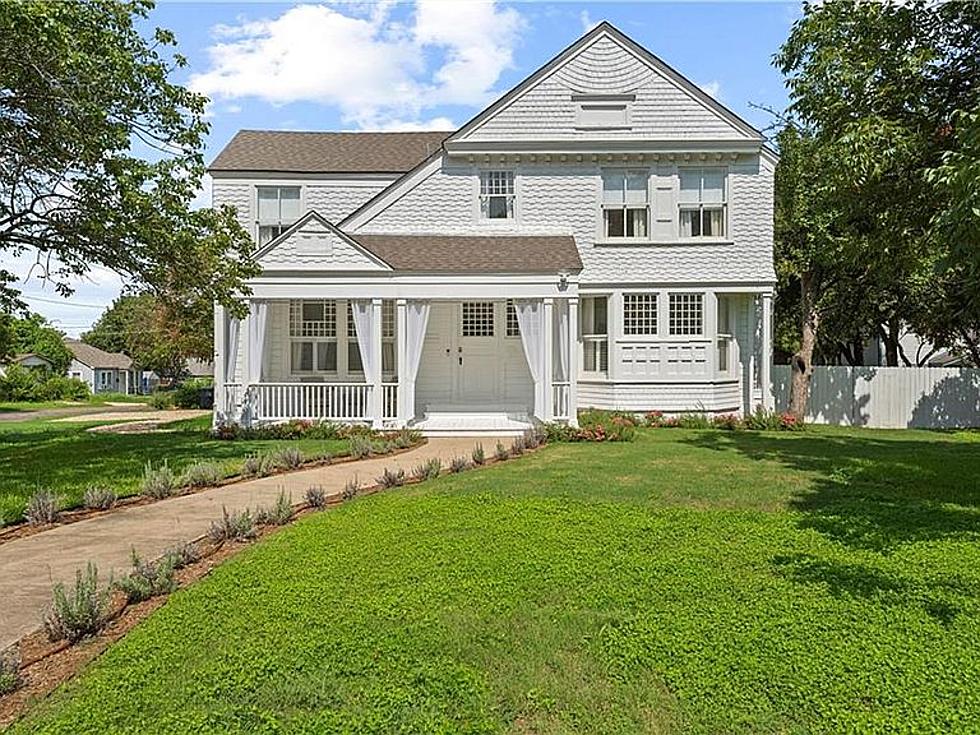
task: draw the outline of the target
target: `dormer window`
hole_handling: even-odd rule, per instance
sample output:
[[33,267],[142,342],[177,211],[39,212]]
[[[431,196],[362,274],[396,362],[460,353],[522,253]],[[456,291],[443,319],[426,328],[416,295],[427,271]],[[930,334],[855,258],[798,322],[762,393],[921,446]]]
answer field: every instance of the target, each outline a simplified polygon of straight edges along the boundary
[[644,239],[648,237],[649,208],[648,183],[648,173],[644,170],[613,169],[604,171],[602,175],[603,193],[602,198],[603,232],[605,239]]
[[515,194],[514,175],[513,171],[482,171],[480,175],[480,210],[482,219],[513,219]]

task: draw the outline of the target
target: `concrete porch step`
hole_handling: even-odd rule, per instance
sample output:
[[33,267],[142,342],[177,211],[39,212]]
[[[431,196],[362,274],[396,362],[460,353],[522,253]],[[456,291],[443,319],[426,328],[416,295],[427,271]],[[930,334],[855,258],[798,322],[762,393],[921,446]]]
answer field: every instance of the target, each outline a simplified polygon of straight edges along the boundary
[[422,419],[413,423],[411,428],[421,431],[423,435],[431,437],[444,436],[476,437],[481,436],[518,436],[528,429],[533,427],[532,421],[526,412],[503,411],[493,410],[442,411],[427,411]]

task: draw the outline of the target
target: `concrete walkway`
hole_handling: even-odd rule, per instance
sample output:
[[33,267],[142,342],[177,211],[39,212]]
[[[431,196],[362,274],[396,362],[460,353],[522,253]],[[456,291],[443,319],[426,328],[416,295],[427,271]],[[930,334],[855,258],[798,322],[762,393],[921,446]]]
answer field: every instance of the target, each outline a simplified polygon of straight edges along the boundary
[[[317,468],[243,482],[147,505],[128,508],[64,526],[0,545],[0,650],[41,626],[43,614],[50,601],[52,586],[58,582],[72,583],[77,569],[83,569],[89,560],[95,562],[103,579],[108,579],[110,572],[125,573],[130,566],[130,553],[134,547],[143,558],[154,558],[173,545],[193,539],[207,532],[211,521],[221,517],[222,506],[235,510],[271,504],[282,490],[292,494],[294,504],[302,501],[305,490],[311,485],[321,485],[330,493],[342,490],[348,480],[356,476],[362,484],[369,485],[388,467],[405,469],[408,475],[416,465],[431,457],[440,457],[445,467],[454,456],[469,456],[476,443],[481,442],[490,457],[498,439],[494,437],[472,438],[437,438],[418,448],[402,454]],[[508,447],[511,439],[500,439]]]

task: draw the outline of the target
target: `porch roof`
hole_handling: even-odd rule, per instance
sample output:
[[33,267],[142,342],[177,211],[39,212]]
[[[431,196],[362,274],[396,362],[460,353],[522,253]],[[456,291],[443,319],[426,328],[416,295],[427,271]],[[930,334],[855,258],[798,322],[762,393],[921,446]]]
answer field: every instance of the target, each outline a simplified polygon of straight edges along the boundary
[[460,272],[483,273],[579,273],[583,266],[574,238],[569,235],[479,235],[473,236],[389,234],[356,234],[350,236],[360,245],[396,271],[436,273]]

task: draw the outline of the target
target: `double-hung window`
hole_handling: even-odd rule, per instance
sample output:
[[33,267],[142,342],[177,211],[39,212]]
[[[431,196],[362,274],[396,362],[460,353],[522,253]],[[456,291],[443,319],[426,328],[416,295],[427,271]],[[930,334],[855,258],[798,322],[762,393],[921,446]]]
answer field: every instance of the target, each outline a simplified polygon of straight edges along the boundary
[[482,219],[514,219],[515,191],[514,173],[510,171],[482,171],[480,175],[480,213]]
[[605,373],[608,369],[608,296],[582,297],[581,323],[583,347],[583,371],[590,373]]
[[648,238],[650,213],[648,181],[648,171],[642,170],[613,169],[604,171],[602,175],[602,199],[603,233],[605,239],[644,239]]
[[669,293],[669,332],[671,336],[701,336],[703,332],[703,293]]
[[684,238],[713,238],[724,237],[726,232],[727,191],[726,172],[724,168],[681,168],[679,172],[680,184],[679,202],[680,236]]
[[280,235],[300,218],[300,187],[288,186],[260,186],[257,191],[258,199],[258,245],[262,246]]
[[292,373],[337,373],[337,333],[336,302],[332,300],[291,300],[289,317],[290,349],[290,368]]

